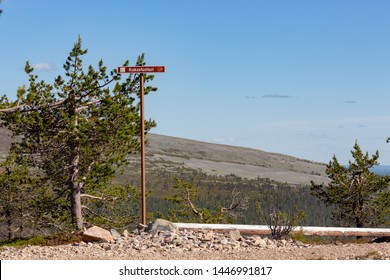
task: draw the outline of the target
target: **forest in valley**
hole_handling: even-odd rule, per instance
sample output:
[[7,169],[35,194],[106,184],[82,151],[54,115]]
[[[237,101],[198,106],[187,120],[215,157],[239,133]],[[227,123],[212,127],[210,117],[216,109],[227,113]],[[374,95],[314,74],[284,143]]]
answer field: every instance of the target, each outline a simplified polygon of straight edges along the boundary
[[[301,185],[294,185],[273,181],[267,178],[248,179],[239,177],[233,174],[223,176],[209,175],[201,170],[194,170],[186,168],[181,168],[174,172],[161,170],[148,172],[147,187],[148,192],[147,203],[147,210],[154,217],[165,217],[170,209],[175,205],[168,199],[176,193],[174,187],[176,177],[193,185],[197,191],[197,195],[193,202],[197,207],[216,210],[219,207],[227,207],[233,203],[241,203],[232,213],[235,224],[266,224],[269,214],[275,209],[292,214],[303,209],[306,218],[302,221],[302,225],[319,226],[332,226],[331,213],[333,207],[328,207],[318,199],[311,195],[309,186]],[[139,184],[139,177],[136,172],[132,177],[122,177],[121,180],[128,179],[132,185]]]

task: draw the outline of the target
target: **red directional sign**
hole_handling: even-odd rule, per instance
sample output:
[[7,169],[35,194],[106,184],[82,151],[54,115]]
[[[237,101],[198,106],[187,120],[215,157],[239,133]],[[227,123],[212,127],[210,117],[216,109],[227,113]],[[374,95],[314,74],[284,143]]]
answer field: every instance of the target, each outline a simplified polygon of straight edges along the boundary
[[142,73],[161,72],[165,72],[165,66],[121,66],[117,68],[118,73]]

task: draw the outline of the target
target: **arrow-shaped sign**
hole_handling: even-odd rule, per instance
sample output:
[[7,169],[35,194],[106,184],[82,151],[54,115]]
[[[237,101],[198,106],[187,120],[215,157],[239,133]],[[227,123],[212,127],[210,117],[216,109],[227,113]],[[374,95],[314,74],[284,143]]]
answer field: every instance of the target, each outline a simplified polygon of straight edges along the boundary
[[118,73],[146,73],[161,72],[165,72],[165,66],[121,66],[117,68]]

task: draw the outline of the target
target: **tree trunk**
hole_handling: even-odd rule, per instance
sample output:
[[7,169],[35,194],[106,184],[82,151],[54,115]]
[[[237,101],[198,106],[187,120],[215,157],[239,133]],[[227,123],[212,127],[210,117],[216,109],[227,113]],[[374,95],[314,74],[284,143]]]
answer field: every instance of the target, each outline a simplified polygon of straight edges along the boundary
[[79,184],[75,182],[71,182],[71,210],[72,222],[75,226],[78,231],[83,229],[83,219],[82,215],[81,198],[81,194]]
[[81,185],[78,181],[79,166],[80,154],[80,148],[76,144],[73,150],[72,169],[69,185],[71,192],[71,198],[70,196],[71,204],[71,209],[72,223],[76,226],[76,230],[82,230],[83,228],[82,206],[81,203]]
[[[73,128],[73,132],[75,137],[74,141],[71,146],[72,155],[71,162],[71,173],[69,185],[71,192],[71,198],[70,196],[71,204],[71,212],[72,222],[75,227],[77,231],[81,231],[83,228],[83,218],[82,214],[81,193],[81,184],[78,180],[79,175],[80,151],[80,146],[79,137],[77,136],[78,132],[78,116],[75,107],[71,109],[71,114],[74,118],[73,123],[74,127]],[[74,102],[74,95],[72,99]]]

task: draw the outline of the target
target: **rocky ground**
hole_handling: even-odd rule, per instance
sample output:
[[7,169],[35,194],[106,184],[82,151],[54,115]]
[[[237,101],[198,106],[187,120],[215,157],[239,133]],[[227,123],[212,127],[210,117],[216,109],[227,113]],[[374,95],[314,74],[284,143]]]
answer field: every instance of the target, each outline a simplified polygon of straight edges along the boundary
[[390,243],[367,243],[361,244],[336,242],[331,244],[321,245],[309,245],[298,241],[288,240],[281,240],[275,241],[266,237],[256,236],[241,236],[240,231],[232,231],[224,233],[220,233],[208,230],[199,230],[193,231],[184,230],[180,231],[164,231],[152,233],[129,234],[114,236],[115,242],[79,242],[71,244],[54,246],[0,247],[0,260],[54,260],[95,260],[99,259],[108,260],[171,260],[175,259],[186,260],[253,260],[257,259],[280,260],[344,260],[371,259],[390,260]]

